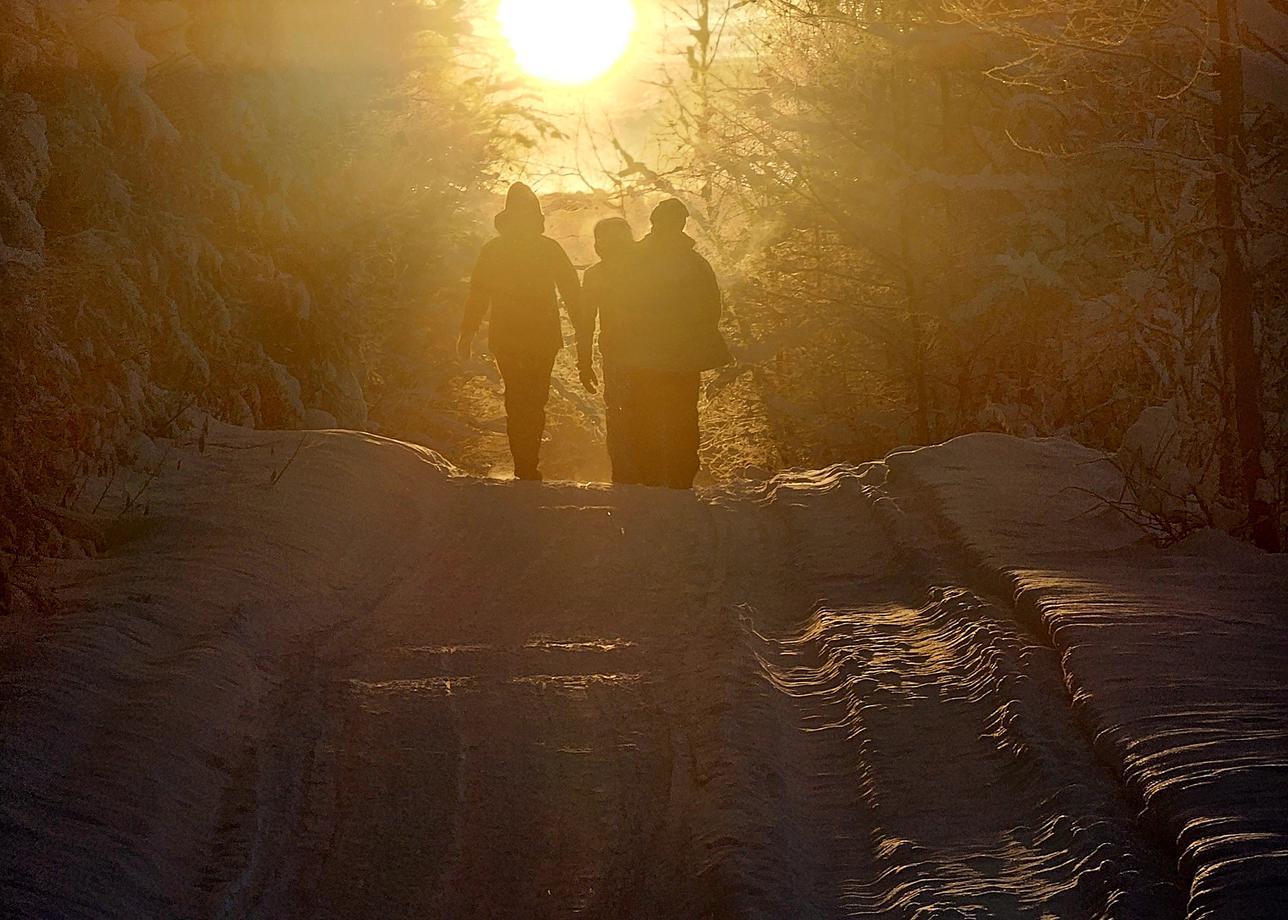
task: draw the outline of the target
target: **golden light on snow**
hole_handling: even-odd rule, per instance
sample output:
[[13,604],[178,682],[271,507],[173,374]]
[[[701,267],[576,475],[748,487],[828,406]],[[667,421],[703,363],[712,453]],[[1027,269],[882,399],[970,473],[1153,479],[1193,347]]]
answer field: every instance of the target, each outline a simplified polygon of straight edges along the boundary
[[532,75],[545,80],[566,84],[584,84],[606,73],[629,47],[636,20],[634,0],[501,0],[497,15],[502,32],[513,48],[519,65]]

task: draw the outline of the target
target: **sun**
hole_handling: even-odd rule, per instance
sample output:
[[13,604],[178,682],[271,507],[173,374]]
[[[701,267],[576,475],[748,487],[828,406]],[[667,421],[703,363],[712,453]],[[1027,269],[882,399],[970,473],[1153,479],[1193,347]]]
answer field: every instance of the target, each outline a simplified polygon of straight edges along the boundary
[[511,45],[521,67],[536,78],[571,85],[586,83],[604,74],[627,51],[635,25],[636,16],[633,0],[501,0],[497,15],[502,32]]

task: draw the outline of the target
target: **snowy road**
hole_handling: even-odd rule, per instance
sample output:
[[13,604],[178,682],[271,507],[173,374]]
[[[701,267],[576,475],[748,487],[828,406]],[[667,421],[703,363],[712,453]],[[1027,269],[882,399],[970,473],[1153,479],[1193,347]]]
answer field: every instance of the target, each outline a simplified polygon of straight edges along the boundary
[[991,595],[922,492],[893,488],[886,464],[792,477],[700,497],[657,490],[484,482],[456,476],[430,453],[359,435],[313,435],[276,486],[268,483],[299,437],[226,430],[157,483],[150,512],[109,557],[62,569],[60,594],[70,610],[31,658],[7,676],[0,794],[0,914],[29,917],[245,917],[1110,918],[1184,916],[1189,886],[1165,827],[1137,820],[1139,807],[1076,719],[1057,651],[1022,626],[1007,597]]

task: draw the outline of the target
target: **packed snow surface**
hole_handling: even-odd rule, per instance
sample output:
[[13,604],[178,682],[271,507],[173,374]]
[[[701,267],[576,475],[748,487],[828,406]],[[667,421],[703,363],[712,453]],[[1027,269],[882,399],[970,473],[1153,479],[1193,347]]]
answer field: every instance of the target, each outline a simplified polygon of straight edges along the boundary
[[975,435],[859,467],[840,467],[704,492],[473,480],[427,450],[352,432],[275,434],[219,427],[203,442],[171,447],[142,507],[122,515],[106,557],[60,564],[48,573],[65,611],[31,643],[10,643],[0,711],[0,915],[20,917],[309,917],[1046,918],[1283,917],[1288,896],[1288,651],[1285,565],[1206,533],[1168,551],[1152,548],[1097,497],[1121,487],[1101,456],[1070,443]]

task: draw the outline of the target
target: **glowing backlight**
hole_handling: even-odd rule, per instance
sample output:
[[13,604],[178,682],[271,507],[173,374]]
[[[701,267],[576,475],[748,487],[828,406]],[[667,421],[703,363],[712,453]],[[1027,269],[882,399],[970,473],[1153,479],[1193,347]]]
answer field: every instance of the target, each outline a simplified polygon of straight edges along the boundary
[[545,80],[566,84],[586,83],[604,74],[627,51],[636,22],[633,0],[501,0],[497,15],[503,34],[514,50],[519,65],[532,75]]

